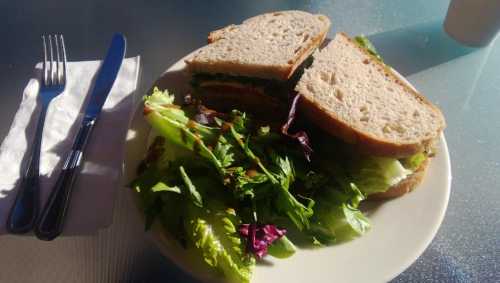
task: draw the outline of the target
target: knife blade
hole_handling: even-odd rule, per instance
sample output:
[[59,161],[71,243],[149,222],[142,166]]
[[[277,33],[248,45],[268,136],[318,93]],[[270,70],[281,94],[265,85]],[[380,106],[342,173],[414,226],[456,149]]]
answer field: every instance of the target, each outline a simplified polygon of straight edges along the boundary
[[81,162],[84,156],[85,149],[106,99],[116,79],[126,52],[126,38],[121,34],[117,33],[112,38],[111,45],[97,74],[97,77],[87,105],[82,123],[71,150],[67,156],[61,172],[52,190],[48,200],[41,214],[34,231],[38,239],[51,241],[63,232],[65,218],[70,202],[72,189],[78,174]]
[[116,78],[125,54],[126,44],[126,38],[121,34],[115,34],[112,39],[111,45],[97,75],[97,78],[87,107],[85,113],[85,117],[90,119],[97,118],[110,91]]

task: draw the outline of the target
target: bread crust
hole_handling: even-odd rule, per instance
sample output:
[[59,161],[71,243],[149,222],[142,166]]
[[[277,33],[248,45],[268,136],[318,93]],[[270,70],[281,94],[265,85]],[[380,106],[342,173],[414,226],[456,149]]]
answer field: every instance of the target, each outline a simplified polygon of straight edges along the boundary
[[432,146],[434,138],[426,139],[418,143],[408,144],[397,144],[375,138],[369,135],[354,129],[348,124],[334,118],[329,115],[326,109],[320,104],[315,103],[302,96],[299,106],[300,111],[311,121],[319,127],[328,133],[339,138],[347,143],[352,145],[355,150],[369,155],[399,158],[410,156],[417,153],[425,151]]
[[325,39],[328,31],[331,25],[329,20],[325,16],[319,15],[321,17],[325,19],[328,23],[326,28],[317,36],[312,39],[310,43],[306,48],[302,48],[294,59],[290,62],[288,67],[283,69],[282,72],[283,75],[282,80],[288,80],[292,76],[295,71],[302,63],[306,59],[315,51],[318,46],[320,46]]
[[237,26],[233,24],[230,25],[217,30],[215,30],[209,33],[207,40],[208,44],[210,44],[222,38],[224,33],[227,31],[229,31],[232,29],[237,28]]
[[426,158],[415,172],[408,176],[397,184],[390,187],[386,192],[373,194],[368,197],[369,200],[380,200],[394,198],[399,197],[407,193],[412,191],[414,189],[421,183],[425,176],[428,167],[430,162],[430,158]]
[[409,93],[425,104],[433,110],[437,119],[441,120],[440,122],[441,126],[436,131],[434,135],[425,138],[415,143],[399,143],[382,139],[361,131],[355,129],[348,124],[328,114],[328,111],[319,102],[315,102],[309,99],[303,94],[299,109],[312,121],[327,132],[355,146],[360,151],[372,155],[398,158],[405,157],[427,150],[432,146],[433,142],[445,128],[445,122],[441,111],[423,96],[402,80],[389,68],[376,59],[363,48],[359,46],[350,38],[344,33],[338,33],[342,36],[346,37],[353,46],[371,58],[371,63],[376,64],[390,76]]

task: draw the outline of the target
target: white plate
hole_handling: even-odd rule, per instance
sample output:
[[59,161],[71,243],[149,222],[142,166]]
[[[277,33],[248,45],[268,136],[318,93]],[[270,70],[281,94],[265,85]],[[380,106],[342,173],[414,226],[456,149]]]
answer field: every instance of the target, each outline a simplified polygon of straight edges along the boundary
[[[385,202],[369,213],[372,229],[364,236],[349,242],[324,248],[299,250],[293,257],[279,260],[268,256],[269,264],[256,266],[252,282],[382,282],[389,281],[403,271],[421,255],[435,235],[443,219],[447,206],[450,192],[451,174],[449,155],[445,137],[441,136],[437,148],[437,155],[432,160],[426,177],[416,190],[402,197]],[[135,177],[135,169],[145,153],[150,128],[144,121],[140,108],[133,119],[127,144],[127,157],[124,170],[128,181]],[[193,264],[193,259],[185,256],[183,250],[164,233],[158,223],[152,228],[151,235],[164,255],[170,258],[182,268],[196,277],[206,280],[211,276]],[[184,72],[185,63],[183,58],[168,69],[155,84],[161,89],[168,88],[172,93],[183,94],[189,89],[188,77]]]

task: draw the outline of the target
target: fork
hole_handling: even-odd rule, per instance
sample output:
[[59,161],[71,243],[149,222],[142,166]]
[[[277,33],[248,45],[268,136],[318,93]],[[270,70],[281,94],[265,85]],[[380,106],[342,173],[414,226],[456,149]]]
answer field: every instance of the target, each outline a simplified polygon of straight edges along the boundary
[[43,130],[46,113],[52,99],[59,95],[64,91],[66,83],[66,50],[63,35],[46,35],[42,36],[43,46],[43,71],[38,98],[40,99],[42,108],[38,120],[34,143],[29,154],[28,164],[21,181],[19,190],[14,203],[10,211],[6,227],[9,233],[20,234],[28,232],[33,229],[39,210],[39,174],[40,154]]

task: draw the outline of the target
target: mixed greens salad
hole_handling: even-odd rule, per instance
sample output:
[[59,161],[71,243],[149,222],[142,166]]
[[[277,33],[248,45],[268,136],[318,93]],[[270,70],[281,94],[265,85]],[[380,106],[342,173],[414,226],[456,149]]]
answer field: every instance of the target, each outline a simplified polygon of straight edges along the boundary
[[[255,263],[267,255],[279,258],[291,257],[296,251],[297,246],[319,247],[354,238],[368,232],[371,223],[358,207],[371,193],[383,192],[413,172],[426,157],[422,153],[402,160],[359,155],[348,150],[344,144],[325,135],[318,130],[308,128],[310,139],[305,134],[293,135],[287,133],[290,122],[282,133],[279,126],[263,123],[237,110],[227,113],[220,113],[206,108],[189,98],[182,105],[174,103],[174,94],[155,88],[152,94],[144,98],[144,116],[154,130],[157,136],[152,143],[135,179],[131,186],[137,193],[146,217],[146,229],[150,228],[154,221],[159,221],[167,232],[178,241],[179,245],[195,253],[208,267],[221,274],[229,281],[244,282],[250,281]],[[305,156],[297,140],[310,149]]]

